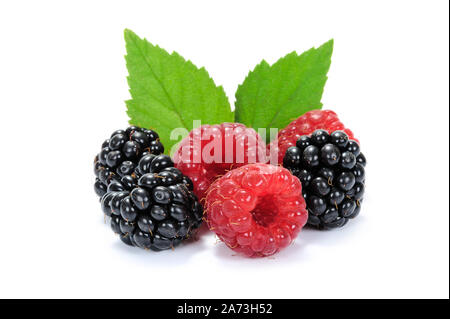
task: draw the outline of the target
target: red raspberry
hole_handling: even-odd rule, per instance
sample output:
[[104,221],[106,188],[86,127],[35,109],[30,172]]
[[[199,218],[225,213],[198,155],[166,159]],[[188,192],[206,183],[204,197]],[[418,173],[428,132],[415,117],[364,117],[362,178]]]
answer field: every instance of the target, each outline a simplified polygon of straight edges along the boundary
[[251,163],[266,162],[266,147],[265,143],[256,131],[239,123],[223,123],[219,125],[204,125],[191,131],[189,135],[182,140],[174,156],[175,166],[192,180],[194,185],[194,192],[200,200],[206,196],[206,192],[213,181],[218,177],[223,175],[230,170]]
[[271,164],[279,163],[280,165],[287,149],[292,146],[295,146],[299,137],[303,135],[309,135],[318,129],[322,129],[326,130],[330,133],[337,130],[341,130],[348,134],[350,139],[358,141],[354,137],[352,131],[346,128],[340,121],[336,113],[330,110],[313,110],[306,113],[290,123],[287,127],[279,131],[277,138],[268,145],[268,150],[271,154]]
[[271,256],[290,244],[295,239],[307,220],[308,216],[300,181],[285,168],[266,164],[258,163],[244,166],[230,171],[222,177],[216,180],[208,191],[206,202],[207,219],[208,225],[227,246],[236,251],[250,257],[255,256]]

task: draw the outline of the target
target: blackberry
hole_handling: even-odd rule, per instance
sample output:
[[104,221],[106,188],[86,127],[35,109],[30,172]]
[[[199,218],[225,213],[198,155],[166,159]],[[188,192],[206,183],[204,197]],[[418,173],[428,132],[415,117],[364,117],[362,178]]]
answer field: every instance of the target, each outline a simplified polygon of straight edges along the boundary
[[[94,190],[99,197],[102,197],[107,191],[109,184],[113,181],[121,182],[121,178],[125,176],[132,175],[137,167],[139,160],[144,156],[151,155],[155,156],[164,153],[164,148],[159,140],[159,136],[155,131],[144,129],[135,126],[131,126],[124,130],[117,130],[113,132],[109,139],[105,140],[102,144],[101,150],[94,160],[94,172],[96,176],[96,180],[94,186]],[[123,183],[126,187],[131,188],[129,179]]]
[[335,131],[330,134],[324,130],[316,130],[309,136],[302,136],[297,140],[296,145],[287,149],[283,159],[283,166],[289,169],[293,175],[297,176],[301,182],[304,196],[309,214],[308,225],[321,229],[328,229],[342,227],[350,220],[359,214],[364,195],[365,183],[365,170],[366,160],[360,149],[358,142],[351,140],[344,131]]
[[[101,199],[101,205],[103,212],[109,219],[111,228],[125,244],[151,250],[158,251],[173,248],[193,235],[201,225],[203,216],[203,209],[197,198],[193,193],[192,182],[189,177],[185,176],[176,168],[169,156],[149,154],[141,157],[140,161],[134,165],[135,169],[131,174],[122,176],[120,180],[110,181],[106,191],[96,183],[96,191],[104,193]],[[138,134],[135,139],[145,139],[142,135]]]

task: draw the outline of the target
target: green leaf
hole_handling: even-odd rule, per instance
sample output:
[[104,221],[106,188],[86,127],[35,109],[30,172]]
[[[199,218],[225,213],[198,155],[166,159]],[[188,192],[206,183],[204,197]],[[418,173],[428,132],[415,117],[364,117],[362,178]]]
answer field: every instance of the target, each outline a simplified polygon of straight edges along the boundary
[[167,153],[182,138],[178,136],[178,141],[170,139],[170,135],[173,129],[180,128],[189,131],[193,129],[193,120],[200,120],[202,124],[216,124],[224,122],[233,122],[234,118],[230,106],[229,101],[222,87],[216,85],[204,68],[198,68],[191,62],[186,60],[176,52],[170,54],[160,47],[153,45],[145,39],[140,38],[130,30],[124,30],[127,54],[125,58],[129,75],[128,82],[132,99],[126,101],[127,109],[131,124],[147,128],[155,129],[159,135]]
[[[285,127],[294,119],[313,109],[318,109],[322,108],[321,99],[331,61],[331,57],[333,49],[333,39],[318,48],[313,48],[299,55],[295,51],[280,59],[271,66],[264,60],[249,73],[243,84],[238,87],[236,94],[235,115],[236,121],[244,124],[255,129],[264,128],[276,128],[281,129]],[[271,136],[267,132],[267,142]]]

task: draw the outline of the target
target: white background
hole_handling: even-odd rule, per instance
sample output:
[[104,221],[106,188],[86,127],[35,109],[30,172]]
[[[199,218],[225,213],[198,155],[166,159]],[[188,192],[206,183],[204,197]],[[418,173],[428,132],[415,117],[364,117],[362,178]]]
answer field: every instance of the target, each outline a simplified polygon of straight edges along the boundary
[[[21,1],[2,1],[0,5],[0,86],[1,173],[0,194],[0,297],[114,297],[118,298],[271,297],[275,298],[386,297],[449,297],[449,120],[449,82],[448,1],[227,1]],[[367,194],[361,216],[342,229],[328,232],[304,231],[294,244],[272,258],[250,260],[234,255],[224,244],[216,244],[213,234],[205,234],[196,243],[158,254],[124,246],[104,223],[97,198],[93,191],[92,161],[102,141],[113,131],[127,126],[124,101],[129,98],[124,57],[123,28],[128,28],[168,50],[175,50],[199,66],[204,66],[232,100],[237,86],[263,57],[271,63],[292,50],[300,52],[334,38],[335,48],[323,99],[324,107],[334,109],[359,138],[368,160]]]

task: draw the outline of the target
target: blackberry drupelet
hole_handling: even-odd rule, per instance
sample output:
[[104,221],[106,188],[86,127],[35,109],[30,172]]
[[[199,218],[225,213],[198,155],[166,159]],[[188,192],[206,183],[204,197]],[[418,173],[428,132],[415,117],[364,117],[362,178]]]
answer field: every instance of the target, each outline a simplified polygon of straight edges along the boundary
[[309,136],[301,136],[295,146],[288,148],[283,159],[283,166],[289,169],[293,175],[297,176],[302,183],[303,193],[309,214],[308,225],[321,229],[328,229],[342,227],[351,219],[356,217],[360,212],[365,186],[365,171],[366,159],[360,151],[360,145],[355,141],[350,139],[344,131],[335,131],[330,134],[325,130],[316,130]]
[[109,184],[113,181],[120,181],[124,176],[131,175],[134,171],[141,157],[149,154],[158,155],[164,153],[164,148],[160,141],[157,133],[153,130],[149,130],[134,126],[130,126],[125,130],[118,130],[112,133],[111,137],[103,142],[100,153],[94,158],[94,171],[96,178],[94,189],[96,193],[99,197],[103,196],[107,191]]
[[110,182],[106,191],[101,199],[101,206],[105,215],[110,218],[110,224],[112,229],[125,244],[151,250],[158,251],[173,248],[193,235],[202,223],[203,209],[197,198],[194,194],[192,181],[175,168],[173,163],[169,156],[148,154],[143,156],[137,164],[135,170],[129,175],[123,175],[121,179]]

